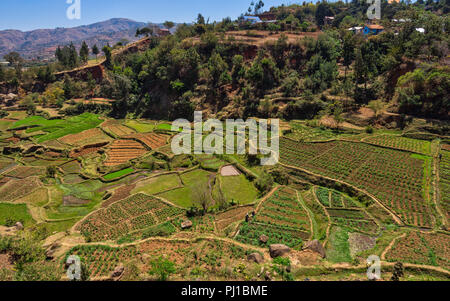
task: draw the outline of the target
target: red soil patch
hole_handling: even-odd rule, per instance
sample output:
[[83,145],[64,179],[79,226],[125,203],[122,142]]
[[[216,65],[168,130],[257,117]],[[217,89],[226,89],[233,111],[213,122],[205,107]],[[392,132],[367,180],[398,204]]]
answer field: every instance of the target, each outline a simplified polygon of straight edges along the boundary
[[222,167],[220,171],[221,175],[226,177],[227,176],[236,176],[240,175],[240,173],[233,165],[230,165]]
[[81,132],[82,133],[68,135],[59,139],[59,141],[67,144],[74,145],[82,145],[88,143],[89,141],[93,142],[93,141],[97,142],[102,141],[109,141],[112,139],[106,135],[98,128],[94,128]]
[[[150,241],[143,243],[139,246],[140,252],[152,255],[157,254],[165,254],[168,258],[170,260],[174,262],[178,265],[182,264],[184,261],[184,257],[180,251],[182,250],[186,250],[192,247],[189,243],[183,242],[178,242],[156,241]],[[147,265],[145,269],[148,269]]]
[[141,156],[147,152],[143,145],[136,141],[130,140],[120,139],[122,140],[116,140],[111,144],[107,153],[107,159],[104,164],[106,166],[113,166],[122,164],[127,162],[130,160],[137,158]]
[[130,184],[132,185],[128,185],[122,186],[118,188],[114,191],[112,196],[107,200],[103,203],[102,202],[102,207],[105,208],[112,204],[113,203],[119,201],[128,197],[131,195],[131,191],[136,187],[136,184]]
[[20,139],[16,137],[11,137],[4,140],[15,144],[21,141],[20,140]]
[[133,134],[136,132],[134,130],[121,124],[116,120],[107,120],[101,124],[101,127],[110,132],[114,135],[118,137],[122,137]]
[[12,260],[11,256],[8,254],[0,254],[0,270],[4,269],[11,270],[12,270],[14,266],[13,266],[11,262]]
[[442,147],[443,150],[450,151],[450,145],[448,144],[443,144]]
[[168,136],[154,133],[138,133],[140,134],[136,134],[132,135],[126,137],[129,138],[133,138],[139,141],[151,149],[156,149],[163,146],[167,144]]

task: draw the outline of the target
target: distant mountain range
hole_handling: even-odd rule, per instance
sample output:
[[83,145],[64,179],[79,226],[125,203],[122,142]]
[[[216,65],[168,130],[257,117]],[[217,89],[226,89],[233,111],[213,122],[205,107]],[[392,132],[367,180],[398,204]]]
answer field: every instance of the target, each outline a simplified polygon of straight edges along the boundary
[[100,47],[108,43],[112,45],[124,39],[131,41],[138,39],[135,37],[136,29],[145,26],[147,23],[133,21],[128,19],[115,18],[106,21],[72,28],[40,29],[24,32],[17,30],[6,30],[0,31],[0,57],[12,51],[16,51],[21,54],[24,58],[31,59],[29,58],[47,59],[53,57],[56,49],[59,45],[63,46],[72,42],[79,48],[83,40],[91,47],[96,44]]

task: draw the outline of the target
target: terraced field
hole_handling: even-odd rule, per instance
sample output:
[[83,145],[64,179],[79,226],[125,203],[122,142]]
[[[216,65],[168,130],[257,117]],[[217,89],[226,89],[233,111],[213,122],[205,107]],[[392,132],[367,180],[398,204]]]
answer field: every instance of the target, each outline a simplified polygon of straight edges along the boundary
[[77,246],[68,251],[64,262],[66,262],[68,257],[74,255],[79,256],[80,260],[86,267],[90,278],[96,278],[109,276],[110,274],[119,263],[134,257],[137,255],[137,251],[136,247],[114,248],[102,245],[91,245],[89,246]]
[[439,172],[440,180],[439,178],[440,188],[440,199],[441,197],[440,203],[445,213],[448,221],[450,218],[450,151],[446,150],[442,150],[441,153],[439,165],[440,173]]
[[153,150],[153,149],[157,149],[167,144],[167,143],[169,136],[160,134],[152,133],[137,133],[139,134],[135,134],[128,136],[125,137],[135,139],[142,143],[144,145]]
[[379,228],[375,220],[368,215],[366,211],[361,208],[350,198],[336,191],[321,187],[317,187],[314,189],[317,200],[324,206],[331,219],[331,222],[337,226],[342,227],[349,228],[355,231],[367,234],[374,235],[378,232]]
[[412,225],[431,228],[434,222],[429,205],[429,189],[431,161],[431,157],[416,155],[392,149],[380,148],[366,144],[340,141],[325,143],[301,143],[282,138],[280,142],[281,152],[280,162],[287,165],[302,168],[321,175],[346,182],[372,194],[401,218],[404,223]]
[[96,144],[107,143],[113,140],[101,130],[98,128],[94,128],[82,132],[77,134],[73,134],[65,136],[59,139],[60,142],[75,146],[83,146],[89,144]]
[[106,161],[104,163],[105,166],[113,166],[122,164],[128,162],[128,161],[139,157],[146,153],[147,151],[142,144],[133,140],[126,140],[120,139],[122,140],[115,140],[112,144],[108,146],[107,157]]
[[397,261],[444,267],[445,269],[450,270],[450,259],[448,255],[450,251],[450,235],[442,233],[426,233],[415,231],[410,231],[403,237],[397,240],[390,250],[386,253],[386,258],[388,261],[399,262]]
[[[64,236],[60,241],[73,249],[59,253],[58,263],[67,255],[79,255],[87,267],[90,278],[99,279],[107,278],[119,263],[128,264],[135,259],[140,273],[147,273],[149,257],[165,254],[181,267],[184,277],[194,280],[206,273],[229,273],[227,266],[238,262],[247,268],[231,265],[233,276],[238,270],[253,271],[253,262],[250,267],[246,256],[257,251],[268,257],[267,249],[270,244],[285,244],[291,248],[291,263],[315,266],[329,275],[335,265],[345,264],[353,270],[364,264],[368,254],[376,254],[391,262],[401,262],[420,265],[420,269],[441,268],[449,270],[448,228],[440,220],[440,211],[450,217],[450,150],[438,140],[428,141],[402,137],[398,131],[376,130],[374,134],[337,131],[313,126],[313,122],[295,122],[284,129],[292,131],[280,140],[280,166],[265,167],[252,163],[249,156],[231,155],[175,155],[171,152],[169,124],[143,120],[114,120],[92,114],[61,119],[49,119],[33,116],[0,124],[0,184],[0,231],[20,221],[25,225],[24,233],[35,231],[46,238]],[[315,238],[325,248],[325,257],[303,247]],[[199,194],[205,192],[208,204],[201,204]],[[185,225],[188,220],[193,223],[191,227]],[[83,126],[73,124],[86,121]]]
[[370,143],[382,146],[395,148],[396,149],[404,150],[414,152],[430,155],[431,151],[431,142],[427,141],[408,138],[399,136],[389,135],[377,135],[379,136],[374,136],[363,139],[364,142]]
[[136,133],[133,129],[123,125],[118,121],[116,120],[107,120],[101,124],[101,126],[106,132],[110,133],[114,136],[119,138]]
[[275,193],[263,203],[252,220],[243,224],[240,229],[236,240],[257,246],[267,245],[259,240],[261,235],[266,235],[269,239],[267,244],[271,244],[276,242],[285,244],[291,247],[297,246],[308,239],[311,234],[310,221],[306,212],[297,199],[297,195],[295,190],[289,188],[283,187]]
[[117,202],[103,209],[100,209],[89,216],[85,219],[77,226],[77,230],[84,236],[92,241],[114,240],[131,232],[145,229],[153,225],[159,224],[177,216],[183,214],[183,210],[163,202],[155,197],[150,196],[143,194],[137,194]]

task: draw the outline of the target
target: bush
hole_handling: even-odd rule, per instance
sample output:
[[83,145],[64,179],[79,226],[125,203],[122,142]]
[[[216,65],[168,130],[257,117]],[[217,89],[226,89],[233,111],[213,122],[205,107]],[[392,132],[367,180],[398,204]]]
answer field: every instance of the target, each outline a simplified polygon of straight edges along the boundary
[[263,194],[267,192],[272,188],[273,184],[273,180],[272,176],[266,173],[264,173],[255,181],[255,185],[258,190]]
[[175,263],[171,262],[171,261],[160,256],[161,257],[159,257],[149,262],[151,269],[150,267],[149,274],[152,275],[157,275],[159,281],[166,281],[170,275],[176,272]]
[[166,223],[153,227],[143,232],[142,239],[145,239],[151,237],[156,237],[156,236],[160,237],[164,237],[169,236],[176,232],[176,228],[170,222],[166,222]]
[[374,130],[372,126],[368,126],[365,128],[365,132],[369,134],[371,134],[375,131]]

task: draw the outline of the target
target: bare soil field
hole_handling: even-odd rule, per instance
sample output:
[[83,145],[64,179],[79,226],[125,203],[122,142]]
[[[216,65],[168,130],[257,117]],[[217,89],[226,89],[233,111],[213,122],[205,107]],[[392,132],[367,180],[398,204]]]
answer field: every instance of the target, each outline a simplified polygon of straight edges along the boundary
[[94,128],[81,132],[82,133],[68,135],[59,139],[60,142],[75,146],[81,146],[92,143],[96,143],[96,144],[108,142],[112,141],[112,138],[107,135],[102,131],[98,128]]
[[232,165],[229,165],[222,167],[220,171],[221,175],[226,177],[227,176],[236,176],[240,175],[240,172]]
[[133,140],[125,140],[115,140],[109,147],[107,151],[107,159],[104,163],[105,166],[113,166],[128,162],[128,161],[139,157],[147,152],[147,151],[142,144]]

